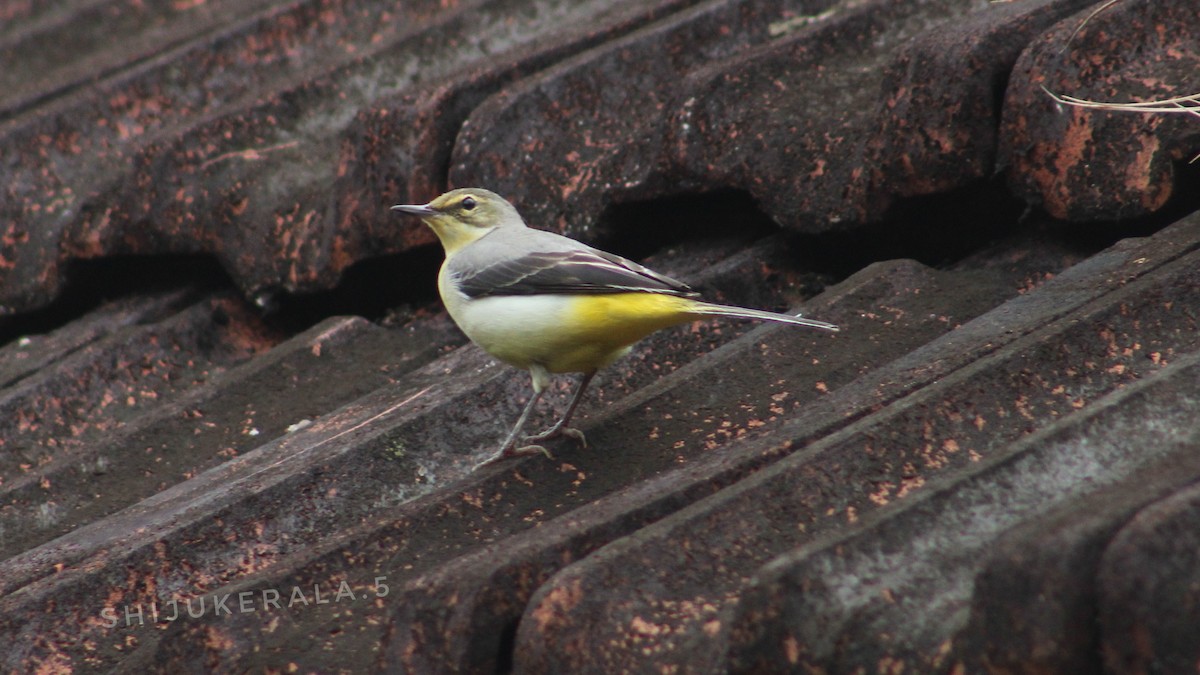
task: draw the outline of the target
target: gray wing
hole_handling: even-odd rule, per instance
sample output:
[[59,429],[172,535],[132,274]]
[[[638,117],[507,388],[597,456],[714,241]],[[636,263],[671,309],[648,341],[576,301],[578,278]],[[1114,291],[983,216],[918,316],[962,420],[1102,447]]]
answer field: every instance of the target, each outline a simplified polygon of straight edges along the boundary
[[[698,294],[685,284],[621,257],[592,248],[578,242],[542,231],[524,230],[524,239],[508,241],[498,238],[479,247],[474,244],[459,254],[450,269],[460,290],[469,297],[576,293],[581,294],[605,294],[634,291],[692,297]],[[489,235],[475,244],[482,244],[493,235]]]

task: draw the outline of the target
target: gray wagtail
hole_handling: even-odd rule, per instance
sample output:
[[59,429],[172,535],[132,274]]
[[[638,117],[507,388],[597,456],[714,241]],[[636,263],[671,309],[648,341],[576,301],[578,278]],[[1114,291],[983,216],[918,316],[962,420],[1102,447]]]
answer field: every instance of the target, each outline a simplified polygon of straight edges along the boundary
[[[497,194],[477,187],[452,190],[423,205],[395,205],[391,209],[420,217],[434,232],[445,250],[445,259],[438,276],[438,291],[450,315],[468,338],[500,361],[531,372],[533,395],[497,452],[478,466],[509,457],[548,452],[539,443],[564,435],[587,445],[582,433],[567,426],[595,372],[629,352],[633,344],[656,330],[710,316],[724,316],[777,322],[837,331],[836,325],[790,315],[709,303],[696,299],[698,294],[685,284],[626,259],[549,231],[529,228],[513,206]],[[542,433],[518,441],[523,426],[550,379],[550,373],[582,373],[582,379],[561,419]]]

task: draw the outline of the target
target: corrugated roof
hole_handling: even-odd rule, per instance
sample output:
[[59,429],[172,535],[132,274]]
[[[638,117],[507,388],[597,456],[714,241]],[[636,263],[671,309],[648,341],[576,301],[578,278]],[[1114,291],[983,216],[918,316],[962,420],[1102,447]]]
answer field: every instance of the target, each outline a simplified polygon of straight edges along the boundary
[[[1200,127],[1189,115],[1148,116],[1060,107],[1042,89],[1112,101],[1194,93],[1200,19],[1188,2],[774,2],[299,2],[16,5],[1,11],[0,157],[7,178],[0,202],[0,403],[0,661],[11,672],[170,671],[404,672],[1177,671],[1197,661],[1197,380],[1200,225],[1193,167]],[[578,419],[590,444],[470,471],[500,440],[529,395],[527,377],[469,345],[432,296],[436,251],[425,229],[385,212],[388,204],[424,201],[450,185],[484,185],[510,197],[532,223],[619,250],[733,304],[798,311],[842,325],[838,334],[712,320],[657,333],[599,376]],[[571,381],[560,377],[539,413],[544,423],[566,403]]]

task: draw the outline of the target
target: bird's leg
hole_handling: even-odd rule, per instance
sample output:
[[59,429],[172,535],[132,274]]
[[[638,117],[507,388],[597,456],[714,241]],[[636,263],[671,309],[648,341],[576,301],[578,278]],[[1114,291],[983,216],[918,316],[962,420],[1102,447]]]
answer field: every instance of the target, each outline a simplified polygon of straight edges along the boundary
[[597,371],[593,371],[584,374],[582,379],[565,412],[561,419],[551,427],[545,431],[525,439],[526,442],[537,443],[556,438],[560,436],[566,436],[575,440],[586,448],[587,444],[585,436],[580,430],[566,426],[579,404],[585,391]]
[[539,446],[531,445],[516,447],[516,441],[532,410],[542,394],[542,389],[535,386],[533,394],[514,426],[498,450],[492,455],[475,466],[476,470],[481,467],[507,458],[540,453],[549,455],[548,451]]
[[516,446],[517,440],[529,416],[550,380],[550,373],[542,366],[538,364],[532,364],[529,368],[532,381],[533,394],[518,419],[516,423],[498,450],[492,455],[475,466],[474,469],[508,458],[540,453],[552,458],[548,450],[541,446],[535,444]]

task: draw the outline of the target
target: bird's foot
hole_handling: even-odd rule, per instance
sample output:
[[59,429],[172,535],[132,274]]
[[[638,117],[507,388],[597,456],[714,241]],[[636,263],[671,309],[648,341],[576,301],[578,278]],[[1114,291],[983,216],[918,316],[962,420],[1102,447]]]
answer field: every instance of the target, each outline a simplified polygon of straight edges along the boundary
[[579,429],[562,426],[555,426],[544,432],[526,438],[525,442],[538,443],[566,436],[579,443],[584,449],[588,447],[585,435]]
[[553,459],[553,455],[543,446],[535,444],[527,444],[529,445],[517,446],[511,445],[503,447],[491,456],[475,465],[472,470],[475,470],[507,459],[540,454],[545,455],[548,459]]
[[553,427],[541,433],[523,438],[524,445],[518,446],[513,443],[502,448],[486,459],[475,465],[474,470],[508,459],[541,454],[553,461],[554,457],[541,443],[563,437],[571,438],[585,448],[588,447],[586,439],[582,431],[574,428],[562,426],[563,427]]

